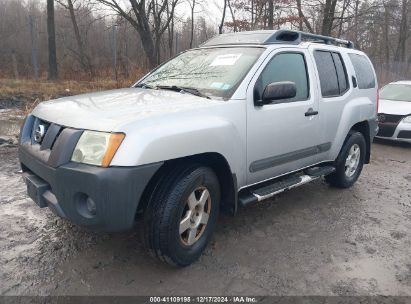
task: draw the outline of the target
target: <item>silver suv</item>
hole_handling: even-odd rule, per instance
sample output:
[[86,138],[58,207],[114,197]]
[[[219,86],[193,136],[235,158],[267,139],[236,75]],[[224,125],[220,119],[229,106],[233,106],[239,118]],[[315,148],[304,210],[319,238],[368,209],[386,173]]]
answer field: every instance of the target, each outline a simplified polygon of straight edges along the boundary
[[40,207],[47,207],[59,216],[77,224],[109,231],[130,229],[138,218],[142,218],[146,245],[153,255],[168,263],[179,266],[189,265],[201,255],[212,235],[220,210],[234,215],[238,208],[262,201],[279,193],[322,177],[332,186],[344,188],[352,186],[358,178],[365,163],[370,162],[370,144],[377,132],[377,89],[375,72],[367,56],[354,48],[349,41],[288,30],[233,33],[217,36],[196,49],[186,51],[155,69],[130,88],[63,98],[39,104],[25,121],[21,134],[19,155],[29,195]]

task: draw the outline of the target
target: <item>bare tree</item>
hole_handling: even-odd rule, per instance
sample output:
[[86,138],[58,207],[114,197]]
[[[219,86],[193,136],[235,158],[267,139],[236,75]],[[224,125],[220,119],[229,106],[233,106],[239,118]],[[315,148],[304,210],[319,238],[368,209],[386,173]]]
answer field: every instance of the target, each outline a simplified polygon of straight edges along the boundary
[[407,6],[407,0],[402,0],[401,11],[401,16],[399,32],[398,43],[396,51],[394,60],[397,62],[405,62],[406,58],[406,47],[407,33],[410,31],[409,26],[407,20],[408,11]]
[[35,81],[39,79],[39,73],[38,52],[38,38],[37,27],[36,23],[35,18],[31,13],[29,16],[29,22],[31,41],[31,55]]
[[92,77],[94,73],[93,71],[93,67],[90,58],[86,53],[83,42],[80,32],[76,17],[75,10],[73,2],[73,0],[66,0],[66,3],[63,2],[63,0],[57,1],[57,2],[64,7],[69,11],[70,17],[72,24],[75,37],[77,45],[79,61],[82,69],[84,70],[82,71],[87,71]]
[[[113,68],[118,69],[116,78],[121,83],[122,77],[139,77],[159,62],[173,55],[208,39],[218,32],[241,31],[253,29],[284,28],[299,29],[353,40],[357,48],[367,53],[374,63],[381,83],[411,77],[411,41],[410,37],[411,0],[243,0],[213,0],[221,9],[222,14],[219,18],[217,27],[206,14],[200,13],[201,0],[178,0],[195,3],[194,11],[175,11],[177,0],[55,0],[65,5],[65,9],[59,5],[54,8],[51,0],[53,11],[49,13],[45,5],[34,5],[37,1],[0,0],[0,40],[2,44],[0,55],[0,77],[40,77],[43,70],[48,70],[49,77],[52,72],[50,68],[49,59],[54,57],[57,75],[57,66],[60,78],[69,79],[90,78],[89,64],[98,77],[110,77],[114,76]],[[54,37],[54,43],[50,42],[51,51],[47,53],[48,45],[47,33]],[[55,14],[55,26],[47,26],[53,13]],[[117,28],[115,41],[112,30],[113,22]],[[87,5],[94,2],[96,6]]]
[[297,7],[298,13],[300,20],[302,20],[307,28],[309,32],[313,33],[314,31],[310,23],[305,16],[302,10],[301,0],[296,0]]
[[49,64],[48,71],[48,79],[52,80],[56,80],[58,77],[57,61],[56,42],[55,31],[54,8],[54,0],[47,0],[47,21],[48,43],[48,55],[49,53],[48,60]]
[[384,23],[383,27],[384,39],[385,63],[385,66],[388,71],[390,68],[390,57],[389,38],[389,7],[384,2]]
[[[169,55],[171,58],[174,54],[174,29],[175,19],[174,15],[171,15],[169,4],[167,4],[167,18],[169,18],[171,19],[167,28],[168,34],[168,41]],[[177,49],[177,44],[176,47]]]
[[14,49],[12,49],[11,54],[12,63],[13,69],[14,78],[17,79],[19,78],[19,75],[17,62],[16,53]]
[[326,0],[324,9],[323,14],[323,20],[321,30],[321,34],[326,36],[330,36],[333,25],[335,12],[336,8],[337,0]]
[[194,32],[194,21],[195,7],[197,3],[198,0],[190,0],[189,3],[191,11],[191,29],[190,44],[190,48],[194,47],[193,46]]
[[[131,10],[124,9],[117,0],[96,0],[99,2],[114,10],[118,14],[132,25],[139,34],[144,50],[149,62],[150,67],[156,66],[160,61],[160,50],[161,38],[171,21],[174,14],[175,8],[179,0],[164,0],[160,2],[156,0],[128,0],[131,6]],[[167,14],[167,8],[171,9]],[[150,16],[152,20],[152,24],[150,24]]]
[[227,5],[227,1],[229,0],[224,0],[224,5],[223,10],[222,17],[219,27],[219,34],[222,34],[223,33],[223,29],[226,15]]
[[232,8],[232,6],[230,0],[227,0],[227,3],[232,17],[233,27],[234,32],[237,32],[238,28],[237,30],[237,24],[234,12]]
[[268,0],[268,29],[273,30],[274,28],[274,0]]

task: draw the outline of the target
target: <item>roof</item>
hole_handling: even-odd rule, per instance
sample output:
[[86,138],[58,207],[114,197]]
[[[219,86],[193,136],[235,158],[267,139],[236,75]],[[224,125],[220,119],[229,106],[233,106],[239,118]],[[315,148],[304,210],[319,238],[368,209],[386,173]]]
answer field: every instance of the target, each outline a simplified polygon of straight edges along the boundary
[[307,41],[332,45],[341,45],[350,48],[355,48],[351,41],[320,35],[298,31],[286,30],[261,30],[259,31],[249,31],[223,34],[216,36],[207,41],[201,45],[203,47],[229,45],[248,45],[246,44],[259,45],[284,44],[297,44]]

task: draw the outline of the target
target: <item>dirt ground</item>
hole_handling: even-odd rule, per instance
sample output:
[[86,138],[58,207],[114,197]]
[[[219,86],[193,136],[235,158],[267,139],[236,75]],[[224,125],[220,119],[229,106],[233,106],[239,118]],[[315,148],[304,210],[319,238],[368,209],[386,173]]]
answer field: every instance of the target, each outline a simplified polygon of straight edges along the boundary
[[187,295],[411,295],[411,146],[381,142],[373,144],[373,159],[371,165],[366,166],[359,181],[351,190],[341,190],[330,188],[321,180],[290,191],[272,200],[241,210],[236,217],[221,216],[212,243],[198,262],[184,269],[174,269],[154,260],[143,250],[139,225],[131,232],[120,234],[95,233],[73,225],[56,217],[47,209],[40,209],[25,195],[25,187],[20,177],[16,148],[4,142],[0,148],[0,295]]

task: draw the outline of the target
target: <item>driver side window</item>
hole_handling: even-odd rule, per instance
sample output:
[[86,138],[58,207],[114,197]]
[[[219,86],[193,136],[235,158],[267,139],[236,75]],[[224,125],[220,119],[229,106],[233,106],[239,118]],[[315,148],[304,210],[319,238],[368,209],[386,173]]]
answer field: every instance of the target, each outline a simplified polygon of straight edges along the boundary
[[295,83],[297,91],[296,97],[285,100],[287,102],[307,100],[309,96],[309,90],[308,77],[304,55],[300,53],[281,53],[274,56],[264,69],[256,83],[254,93],[255,100],[261,100],[264,89],[268,85],[275,82],[286,81],[290,81]]

